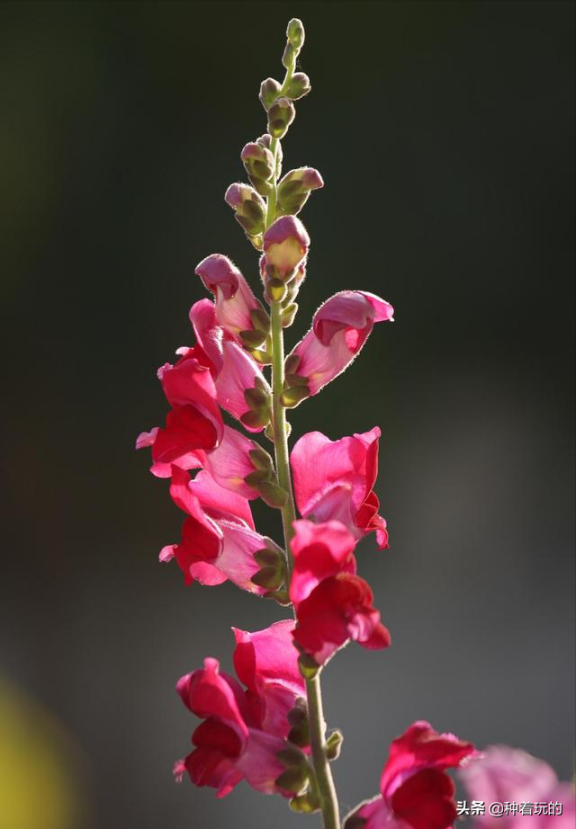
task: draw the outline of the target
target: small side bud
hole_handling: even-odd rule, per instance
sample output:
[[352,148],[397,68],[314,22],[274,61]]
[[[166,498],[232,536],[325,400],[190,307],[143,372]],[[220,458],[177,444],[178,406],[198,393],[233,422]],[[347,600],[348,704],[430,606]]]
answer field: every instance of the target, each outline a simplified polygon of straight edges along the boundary
[[313,168],[307,167],[302,167],[289,172],[279,181],[277,200],[279,210],[284,214],[296,215],[306,203],[311,191],[322,188],[324,184],[323,180],[319,172]]
[[305,73],[297,72],[292,77],[285,91],[285,95],[292,100],[297,100],[307,95],[311,90],[311,83],[309,78]]
[[305,33],[304,26],[301,20],[297,18],[294,18],[289,21],[287,28],[287,38],[297,51],[300,51],[305,41]]
[[335,760],[339,757],[344,737],[339,730],[335,730],[330,736],[326,742],[326,755],[329,761]]
[[298,310],[298,306],[296,303],[292,303],[282,310],[281,324],[283,328],[290,327],[293,323],[295,317]]
[[270,107],[268,111],[268,130],[271,136],[276,139],[282,139],[286,134],[295,117],[295,108],[291,101],[285,97],[280,97]]
[[272,189],[272,180],[274,175],[275,167],[274,157],[271,151],[257,142],[251,142],[246,144],[241,153],[241,158],[251,182],[258,193],[263,196],[268,196]]
[[265,110],[268,111],[268,110],[272,104],[278,97],[281,87],[279,82],[272,78],[268,78],[262,82],[260,89],[259,98]]

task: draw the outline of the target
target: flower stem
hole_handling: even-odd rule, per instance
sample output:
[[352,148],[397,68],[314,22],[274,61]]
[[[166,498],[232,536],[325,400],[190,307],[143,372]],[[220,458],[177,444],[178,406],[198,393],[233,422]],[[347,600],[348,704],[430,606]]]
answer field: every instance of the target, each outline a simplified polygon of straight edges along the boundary
[[[290,549],[290,542],[294,534],[293,523],[296,519],[296,515],[290,469],[288,443],[286,411],[280,400],[284,384],[284,343],[282,321],[282,308],[280,302],[271,302],[272,375],[272,385],[273,397],[272,418],[276,466],[279,484],[288,494],[287,502],[281,510],[287,559],[288,580],[290,578],[292,563]],[[306,679],[308,714],[311,740],[312,758],[323,819],[324,829],[340,829],[338,800],[326,751],[325,726],[319,673],[313,679]],[[266,221],[267,228],[274,221],[276,209],[276,187],[274,186],[268,199]],[[279,141],[273,140],[271,149],[275,158]]]

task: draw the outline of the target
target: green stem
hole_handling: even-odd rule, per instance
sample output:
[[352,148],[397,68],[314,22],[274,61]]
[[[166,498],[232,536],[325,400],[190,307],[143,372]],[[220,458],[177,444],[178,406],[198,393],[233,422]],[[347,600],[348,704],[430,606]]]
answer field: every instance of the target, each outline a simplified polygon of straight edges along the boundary
[[[290,551],[290,542],[294,534],[293,526],[296,516],[289,460],[286,411],[280,400],[284,385],[284,343],[282,323],[282,308],[280,302],[271,302],[272,375],[273,406],[272,417],[276,466],[279,484],[288,494],[288,499],[282,510],[282,517],[289,578],[292,567],[292,559]],[[315,678],[306,680],[306,685],[312,756],[323,820],[324,829],[340,829],[338,800],[326,751],[325,732],[326,728],[323,713],[320,677],[318,673]],[[266,221],[267,228],[274,221],[276,205],[276,186],[268,198]],[[279,141],[273,140],[271,149],[275,158]]]

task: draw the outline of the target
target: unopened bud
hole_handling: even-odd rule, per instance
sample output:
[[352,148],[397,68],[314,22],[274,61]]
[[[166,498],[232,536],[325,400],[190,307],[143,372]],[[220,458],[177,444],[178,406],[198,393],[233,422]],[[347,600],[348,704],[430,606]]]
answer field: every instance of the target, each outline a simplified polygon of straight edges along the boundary
[[241,158],[249,177],[254,187],[260,195],[266,196],[270,194],[272,187],[272,181],[275,171],[275,164],[274,157],[271,151],[257,142],[250,142],[242,149]]
[[297,51],[300,51],[304,43],[305,37],[305,33],[303,24],[301,20],[297,18],[294,18],[289,21],[287,29],[287,37]]
[[279,82],[272,78],[268,78],[261,83],[259,98],[265,110],[268,110],[271,105],[278,97],[281,87]]
[[302,167],[288,172],[280,181],[278,187],[277,203],[279,209],[282,213],[295,215],[301,210],[308,198],[311,191],[317,189],[321,188],[325,185],[319,172],[313,168],[307,167]]
[[283,328],[290,327],[293,323],[295,317],[298,310],[298,306],[296,303],[292,303],[282,310],[281,323]]
[[243,183],[234,183],[230,185],[225,194],[225,200],[228,205],[234,209],[236,215],[236,219],[249,236],[256,236],[263,233],[265,221],[265,205],[263,200],[253,187]]
[[307,254],[310,243],[310,238],[302,222],[294,216],[283,216],[275,221],[266,232],[264,236],[264,266],[269,276],[275,276],[283,280],[291,276],[296,268],[301,265]]
[[336,760],[339,756],[344,738],[342,734],[339,730],[335,730],[326,741],[326,755],[329,761]]
[[297,100],[307,95],[311,90],[311,85],[309,77],[305,73],[297,72],[292,77],[285,91],[285,95],[292,100]]
[[273,138],[280,139],[284,137],[295,117],[295,109],[291,101],[285,97],[280,97],[270,107],[268,111],[268,130]]

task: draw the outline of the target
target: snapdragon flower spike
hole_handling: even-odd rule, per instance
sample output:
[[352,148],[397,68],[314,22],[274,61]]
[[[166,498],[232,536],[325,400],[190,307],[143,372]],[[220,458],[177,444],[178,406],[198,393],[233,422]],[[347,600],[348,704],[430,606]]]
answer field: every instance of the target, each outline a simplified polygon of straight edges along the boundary
[[[239,269],[227,257],[220,254],[212,254],[200,262],[195,271],[207,289],[212,292],[215,298],[214,310],[216,322],[242,346],[259,346],[264,343],[269,327],[268,316],[262,305],[256,298]],[[254,325],[257,320],[258,328]]]
[[329,298],[314,315],[312,328],[296,346],[286,360],[286,387],[282,398],[285,406],[294,407],[307,397],[315,395],[328,383],[344,371],[360,352],[376,322],[392,320],[394,311],[390,304],[373,294],[361,291],[342,291]]
[[295,497],[300,514],[305,518],[313,518],[320,523],[334,519],[342,522],[357,539],[375,530],[378,545],[381,550],[389,545],[385,519],[378,514],[379,500],[373,489],[378,474],[378,450],[381,431],[376,427],[367,432],[332,441],[320,432],[307,433],[296,442],[291,454],[291,464],[293,475]]
[[306,696],[306,687],[298,666],[298,652],[294,645],[292,634],[296,623],[292,620],[284,620],[272,624],[269,628],[253,633],[233,628],[236,641],[236,648],[234,654],[234,665],[237,676],[247,687],[247,697],[251,702],[263,729],[287,738],[292,728],[289,716],[299,701]]
[[[274,287],[280,282],[279,288],[293,277],[297,269],[304,264],[310,244],[310,238],[302,222],[296,216],[283,216],[275,221],[264,234],[263,245],[264,254],[262,262],[262,270],[266,283],[272,282]],[[275,301],[283,298],[271,294],[270,298]]]
[[272,540],[256,532],[248,500],[230,490],[220,487],[206,471],[201,471],[192,481],[186,471],[173,466],[170,493],[176,505],[186,513],[187,517],[183,526],[180,544],[164,546],[160,554],[160,562],[175,560],[183,573],[187,586],[194,581],[207,585],[217,585],[229,580],[242,589],[260,595],[266,595],[271,587],[258,585],[252,579],[262,570],[256,554],[268,551],[278,558],[283,553]]
[[380,621],[380,612],[373,607],[373,595],[368,583],[356,575],[356,565],[353,555],[356,540],[345,526],[335,521],[319,524],[301,520],[293,523],[295,533],[291,545],[294,562],[294,575],[290,587],[290,596],[296,613],[297,625],[293,635],[297,648],[309,658],[301,665],[308,664],[312,671],[323,665],[351,639],[368,649],[383,649],[390,645],[390,633]]
[[177,691],[186,707],[203,721],[192,734],[193,751],[183,760],[175,764],[174,773],[179,782],[186,771],[195,785],[215,788],[219,798],[227,796],[243,779],[259,792],[266,794],[278,793],[290,798],[298,791],[282,788],[275,782],[284,774],[286,766],[277,757],[289,745],[283,738],[261,728],[240,685],[233,677],[220,672],[218,660],[206,659],[203,668],[181,678],[177,684]]
[[214,304],[208,300],[200,300],[191,307],[190,318],[198,341],[203,351],[207,356],[212,367],[218,403],[234,417],[240,420],[249,431],[256,432],[261,431],[269,423],[271,390],[258,364],[217,322]]
[[[483,801],[487,804],[497,802],[562,804],[562,814],[528,816],[522,813],[505,815],[498,820],[498,826],[507,829],[573,829],[576,822],[576,792],[574,786],[568,783],[560,783],[554,770],[546,763],[523,751],[504,746],[491,746],[463,768],[459,775],[471,800]],[[493,824],[493,818],[486,814],[475,817],[473,829],[486,829]]]
[[445,770],[458,767],[476,754],[473,743],[461,741],[452,734],[438,734],[428,722],[420,721],[415,723],[391,744],[389,756],[383,771],[380,783],[381,795],[363,804],[346,818],[343,829],[449,829],[458,814],[454,800],[455,786]]

